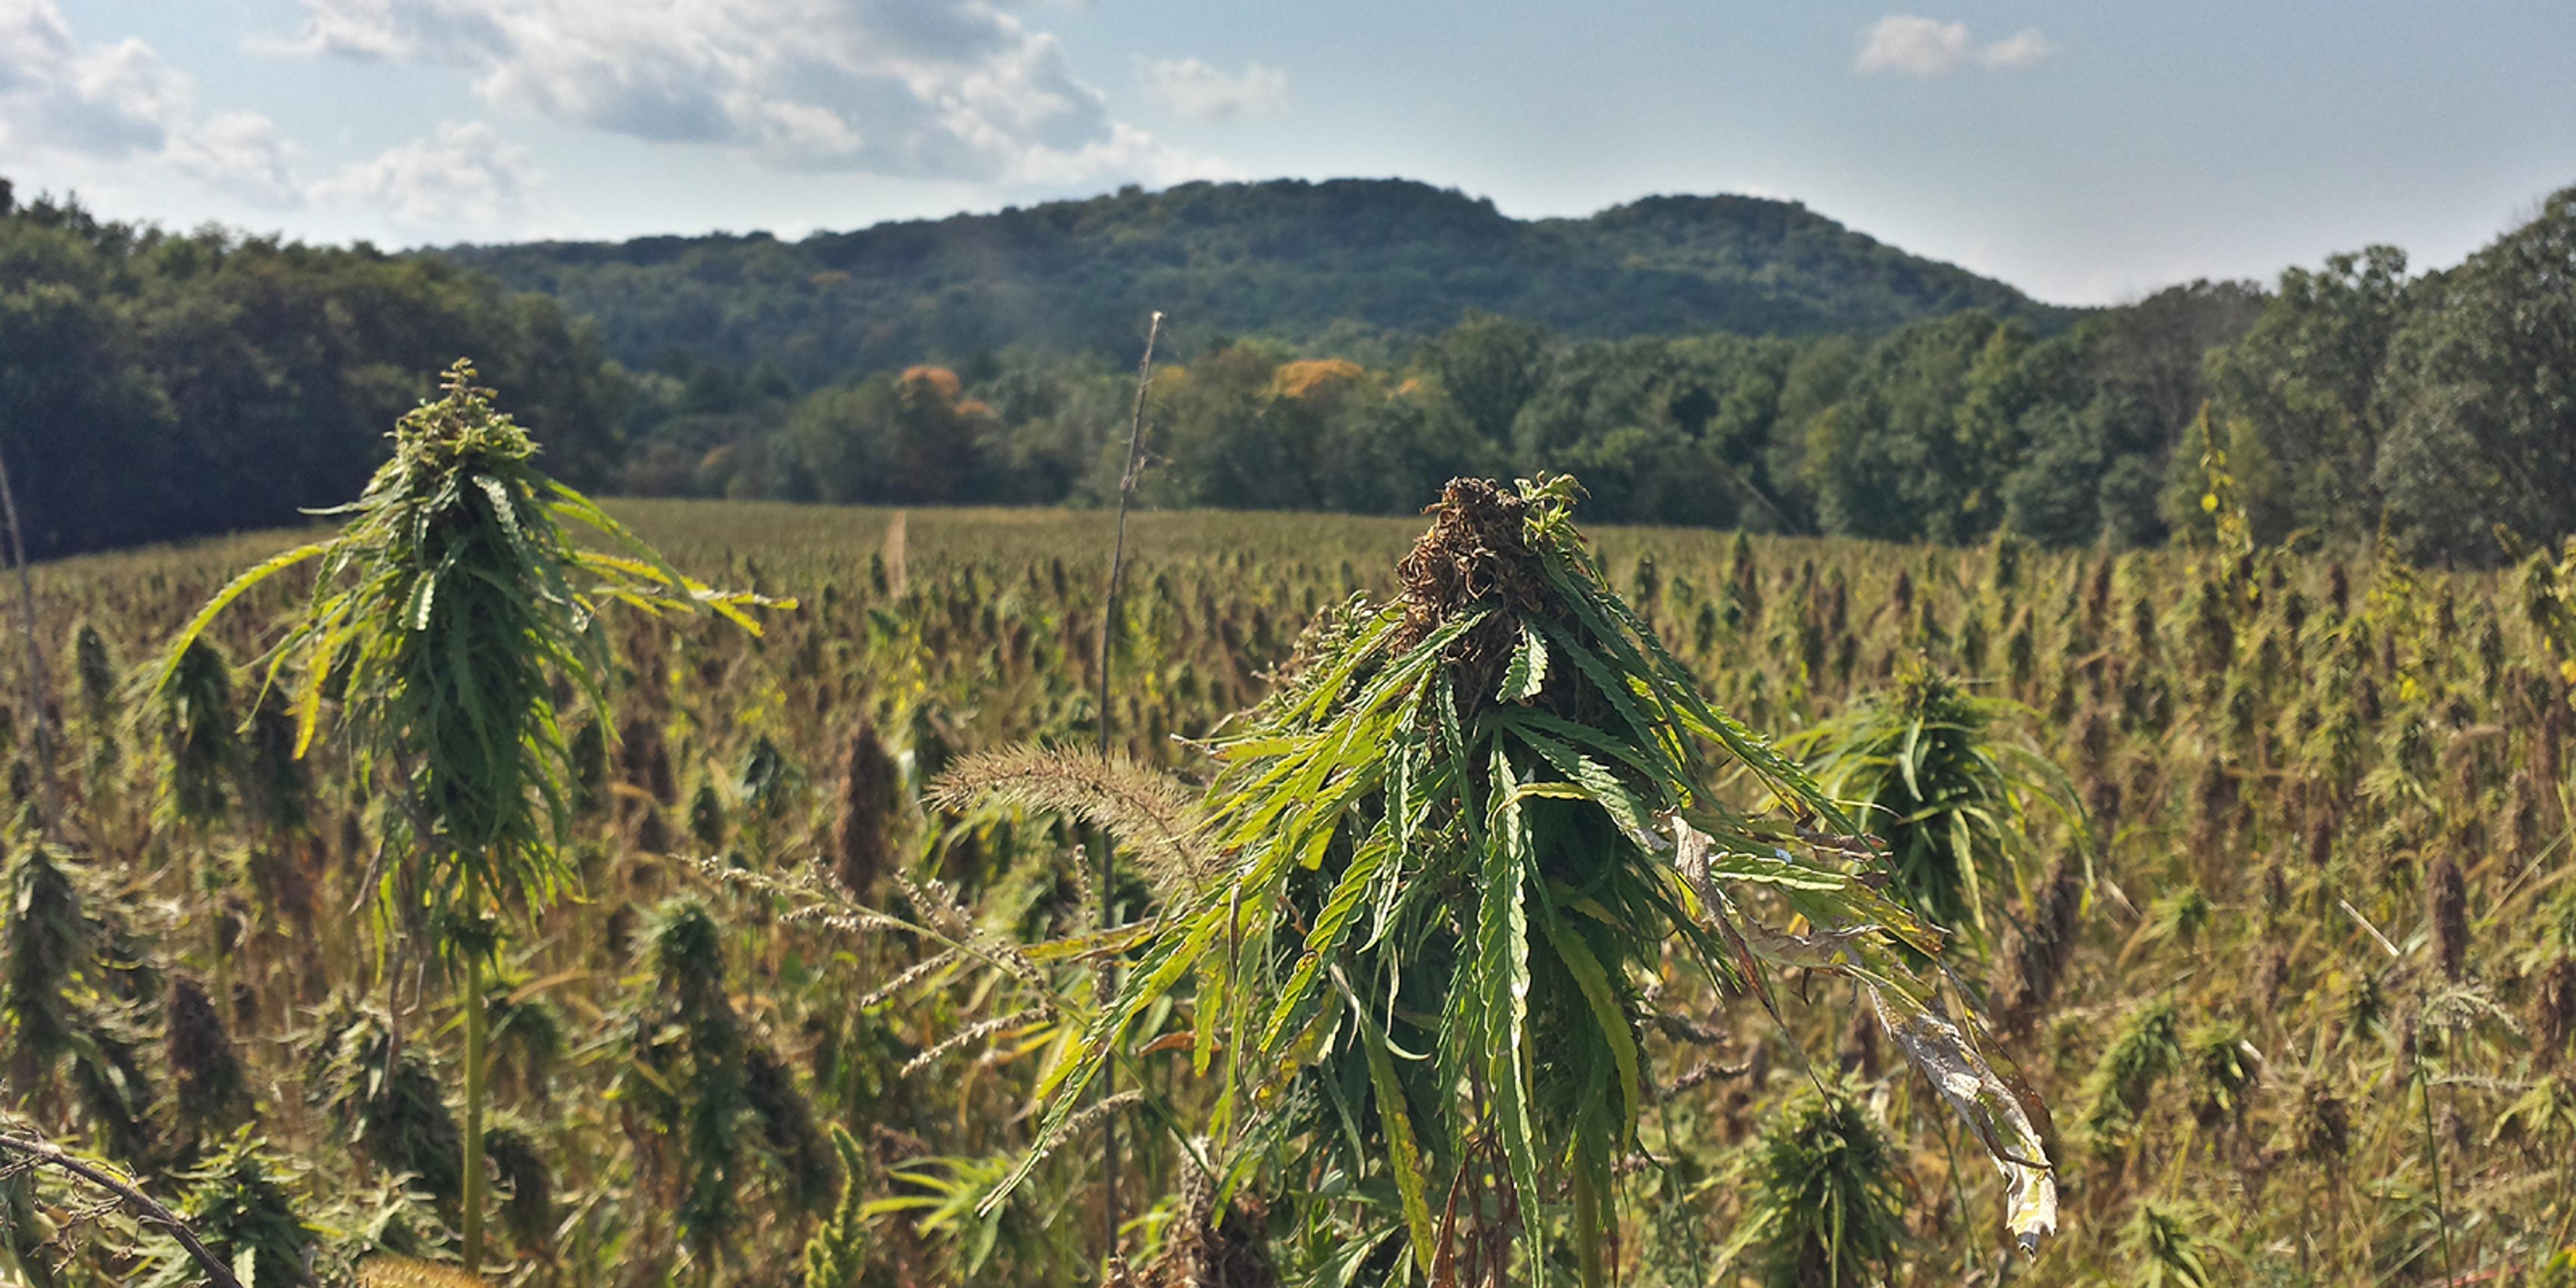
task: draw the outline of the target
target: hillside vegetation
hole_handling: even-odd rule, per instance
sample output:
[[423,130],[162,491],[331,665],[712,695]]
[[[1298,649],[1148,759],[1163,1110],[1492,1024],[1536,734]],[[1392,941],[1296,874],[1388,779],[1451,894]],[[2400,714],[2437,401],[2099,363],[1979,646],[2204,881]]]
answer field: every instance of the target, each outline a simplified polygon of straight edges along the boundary
[[11,471],[29,553],[37,557],[293,522],[299,508],[350,495],[384,457],[386,428],[433,390],[433,373],[470,352],[529,419],[546,426],[552,468],[584,481],[609,474],[624,455],[618,419],[626,387],[583,327],[549,299],[509,292],[487,276],[428,259],[279,241],[209,229],[183,233],[101,219],[69,200],[19,203],[0,179],[0,454]]
[[1015,346],[1126,360],[1146,312],[1166,311],[1179,349],[1193,353],[1226,336],[1260,336],[1303,349],[1391,353],[1450,326],[1469,310],[1518,316],[1571,336],[1868,334],[1974,307],[2060,326],[2071,313],[2032,302],[2009,286],[1887,246],[1791,202],[1737,196],[1649,198],[1583,219],[1514,220],[1483,201],[1411,181],[1195,183],[1003,211],[815,234],[791,243],[760,234],[448,248],[440,254],[597,318],[609,353],[631,367],[659,365],[673,353],[739,368],[772,362],[796,388]]
[[[1871,338],[1705,335],[1579,340],[1521,320],[1478,314],[1374,363],[1253,339],[1165,355],[1148,408],[1149,500],[1169,505],[1403,513],[1454,475],[1572,471],[1587,480],[1603,519],[1960,544],[2005,530],[2046,545],[2152,546],[2202,530],[2208,457],[2224,456],[2259,541],[2355,549],[2386,525],[2412,558],[2490,564],[2576,527],[2576,188],[2459,266],[2411,275],[2402,252],[2383,246],[2285,272],[2271,291],[2233,282],[2181,285],[2056,331],[1977,307],[1909,323]],[[650,378],[624,488],[638,492],[916,504],[1098,502],[1114,488],[1135,376],[1121,362],[1014,350],[837,383],[806,395],[708,364]]]
[[[281,244],[212,230],[183,235],[97,219],[74,204],[39,200],[0,217],[0,438],[37,556],[289,521],[295,507],[346,494],[381,457],[383,425],[427,390],[426,373],[468,355],[548,443],[550,470],[578,484],[630,493],[927,505],[1100,503],[1118,479],[1145,304],[1175,311],[1147,409],[1148,501],[1158,505],[1404,514],[1453,476],[1578,472],[1605,520],[1968,544],[2005,530],[2049,546],[2152,546],[2197,530],[2208,455],[2223,453],[2261,541],[2356,549],[2387,526],[2413,558],[2490,564],[2576,528],[2576,189],[2454,268],[2416,274],[2387,246],[2286,270],[2273,286],[2198,282],[2069,321],[1903,261],[1777,203],[1655,201],[1573,223],[1516,224],[1455,196],[1398,185],[1191,188],[867,233],[956,278],[960,300],[983,300],[986,270],[1033,291],[996,315],[1067,330],[1043,342],[837,339],[800,359],[791,319],[816,290],[801,267],[739,307],[688,306],[700,270],[734,282],[726,252],[703,246],[624,268],[631,295],[586,298],[569,277],[524,281],[563,295],[515,294],[491,275],[434,258]],[[1581,300],[1653,302],[1593,258],[1586,239],[1620,240],[1620,263],[1768,264],[1753,275],[1802,292],[1870,296],[1893,280],[1919,305],[1821,334],[1638,334],[1721,323],[1569,308]],[[1146,286],[1050,284],[941,239],[1097,217],[1121,229],[1116,246],[1161,246],[1159,229],[1204,232],[1225,248],[1158,259]],[[1365,262],[1394,237],[1366,223],[1418,206],[1455,225],[1511,229],[1514,296],[1491,301],[1527,316],[1471,311]],[[1230,331],[1226,318],[1294,318],[1401,297],[1417,312],[1405,333],[1324,328],[1293,342]],[[1270,245],[1358,267],[1238,290]],[[648,323],[691,339],[628,365],[607,356],[620,329]],[[893,297],[831,285],[813,318],[854,323]],[[785,265],[828,239],[738,250]],[[1843,247],[1765,261],[1751,247]],[[1216,214],[1259,210],[1258,236]],[[1126,252],[1072,260],[1112,273]]]

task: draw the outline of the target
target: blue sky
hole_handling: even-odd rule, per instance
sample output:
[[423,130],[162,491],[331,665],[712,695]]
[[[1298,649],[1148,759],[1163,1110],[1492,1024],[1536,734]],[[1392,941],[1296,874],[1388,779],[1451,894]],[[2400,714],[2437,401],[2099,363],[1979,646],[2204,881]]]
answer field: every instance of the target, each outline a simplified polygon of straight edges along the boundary
[[1407,176],[1489,197],[1515,216],[1579,215],[1651,193],[1747,192],[1791,198],[1908,250],[1958,262],[2057,302],[2111,302],[2194,276],[2260,276],[2376,241],[2404,246],[2420,268],[2455,262],[2576,178],[2576,4],[2491,0],[2040,5],[1958,0],[1888,3],[1184,3],[961,0],[0,0],[0,170],[26,190],[76,190],[106,214],[394,244],[766,228],[788,235],[1203,177]]

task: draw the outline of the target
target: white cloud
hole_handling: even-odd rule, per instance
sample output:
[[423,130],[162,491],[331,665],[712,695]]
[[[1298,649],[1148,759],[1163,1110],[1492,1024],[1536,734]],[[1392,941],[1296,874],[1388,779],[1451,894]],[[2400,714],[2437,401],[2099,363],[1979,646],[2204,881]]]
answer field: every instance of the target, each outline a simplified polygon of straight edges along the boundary
[[535,193],[542,181],[523,150],[502,140],[488,124],[445,122],[435,134],[394,147],[372,159],[348,167],[312,186],[311,195],[317,202],[366,210],[408,230],[453,234],[522,231],[541,206]]
[[217,114],[173,134],[165,144],[164,155],[174,166],[206,183],[262,205],[285,208],[299,203],[302,195],[286,164],[293,148],[270,119],[255,112],[235,111]]
[[1980,60],[1990,68],[2015,68],[2029,65],[2053,56],[2058,51],[2056,45],[2036,28],[2023,30],[2012,37],[1989,46],[1981,53]]
[[2058,48],[2038,29],[2027,29],[2005,40],[1982,46],[1975,44],[1966,24],[1910,15],[1888,15],[1865,29],[1853,69],[1860,74],[1893,73],[1918,76],[1940,75],[1970,66],[2006,69],[2028,66],[2054,54]]
[[1866,29],[1854,70],[1865,74],[1888,71],[1917,75],[1934,75],[1954,69],[1967,58],[1969,37],[1965,23],[1943,23],[1933,19],[1907,15],[1890,15]]
[[1240,75],[1231,75],[1194,57],[1138,63],[1138,78],[1156,101],[1175,114],[1192,120],[1209,121],[1284,113],[1290,104],[1289,79],[1284,72],[1251,62]]
[[1111,119],[1102,95],[1075,79],[1058,43],[990,0],[303,0],[307,20],[294,38],[270,46],[321,55],[440,64],[466,69],[485,101],[643,140],[720,146],[782,169],[840,171],[1009,184],[1148,175],[1205,165]]
[[223,192],[266,205],[293,204],[296,190],[287,176],[291,148],[265,116],[241,112],[202,116],[196,108],[194,82],[141,40],[85,45],[77,40],[53,0],[0,0],[0,113],[12,148],[92,161],[168,167]]

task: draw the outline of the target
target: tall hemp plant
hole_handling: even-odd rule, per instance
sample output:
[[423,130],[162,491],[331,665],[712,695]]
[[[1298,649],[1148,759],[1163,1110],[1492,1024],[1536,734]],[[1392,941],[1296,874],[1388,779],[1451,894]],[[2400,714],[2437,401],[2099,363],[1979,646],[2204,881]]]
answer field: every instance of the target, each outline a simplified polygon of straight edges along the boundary
[[[1086,1092],[1113,1063],[1184,1044],[1218,1090],[1184,1151],[1202,1183],[1177,1241],[1209,1238],[1243,1186],[1267,1190],[1275,1229],[1285,1201],[1313,1259],[1335,1261],[1343,1277],[1495,1284],[1573,1273],[1586,1286],[1608,1282],[1616,1261],[1615,1183],[1655,1084],[1644,1042],[1666,969],[1690,969],[1777,1012],[1769,976],[1781,967],[1846,978],[1999,1162],[2013,1235],[2029,1251],[2056,1223],[2052,1169],[2028,1104],[1899,948],[1937,963],[1941,934],[1872,888],[1874,854],[1842,807],[1764,740],[1711,704],[1609,583],[1571,521],[1577,486],[1561,477],[1507,487],[1466,479],[1449,484],[1430,529],[1400,566],[1400,602],[1354,600],[1311,631],[1271,697],[1227,726],[1209,747],[1221,769],[1196,805],[1129,765],[1106,785],[1098,762],[1023,752],[969,759],[948,775],[947,796],[992,793],[1110,825],[1165,886],[1156,917],[1122,932],[1132,964],[1106,1004],[1060,1003],[1082,1027],[1036,1087],[1042,1106],[1030,1151],[984,1204],[998,1206],[1085,1115]],[[1734,777],[1741,797],[1788,802],[1770,815],[1743,813],[1718,793]],[[1142,1020],[1185,1014],[1188,1034],[1139,1032]]]
[[2031,814],[2045,802],[2082,841],[2084,828],[2072,785],[2046,755],[2011,728],[2030,714],[2013,701],[1972,694],[1964,684],[1917,656],[1903,666],[1892,689],[1871,694],[1843,713],[1796,736],[1785,745],[1812,753],[1807,768],[1829,793],[1860,808],[1862,822],[1884,846],[1889,896],[1932,922],[1983,944],[1989,937],[1989,912],[2009,892],[2028,904],[2034,877],[2027,834]]
[[[573,767],[553,690],[560,676],[600,711],[612,659],[593,617],[612,601],[651,613],[707,610],[758,634],[751,610],[794,603],[711,589],[684,576],[588,498],[537,470],[535,441],[473,383],[475,370],[461,360],[441,376],[442,397],[405,415],[392,432],[393,454],[354,503],[318,513],[346,517],[336,535],[276,555],[234,579],[208,602],[168,647],[156,684],[170,687],[202,634],[228,606],[289,569],[316,564],[311,593],[264,657],[263,690],[289,685],[299,759],[335,701],[360,774],[391,777],[400,809],[385,853],[409,852],[405,861],[378,864],[367,879],[383,927],[424,926],[438,951],[462,962],[458,994],[466,1041],[466,1119],[462,1144],[464,1264],[477,1268],[483,1251],[486,977],[500,942],[500,916],[515,909],[533,914],[567,893],[578,878],[557,850],[572,812]],[[576,531],[605,547],[585,549]]]

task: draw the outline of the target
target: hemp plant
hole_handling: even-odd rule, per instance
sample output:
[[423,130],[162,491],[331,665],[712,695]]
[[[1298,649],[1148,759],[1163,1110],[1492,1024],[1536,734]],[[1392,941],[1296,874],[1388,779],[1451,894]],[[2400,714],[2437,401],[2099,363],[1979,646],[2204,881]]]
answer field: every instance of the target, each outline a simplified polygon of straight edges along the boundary
[[[1163,876],[1163,906],[1152,921],[1117,934],[1135,953],[1116,994],[1078,1017],[1083,1029],[1035,1087],[1041,1106],[1030,1151],[983,1203],[997,1206],[1085,1116],[1086,1092],[1112,1064],[1183,1044],[1220,1089],[1184,1155],[1219,1186],[1216,1214],[1248,1183],[1301,1215],[1304,1253],[1354,1279],[1546,1283],[1562,1246],[1586,1288],[1613,1277],[1618,1177],[1657,1083],[1644,1042],[1667,971],[1687,970],[1777,1012],[1768,977],[1779,966],[1852,981],[1890,1033],[1994,1156],[2005,1177],[2009,1227],[2027,1251],[2056,1223],[2052,1171],[2028,1106],[1907,963],[1939,960],[1942,935],[1873,888],[1869,848],[1841,806],[1769,743],[1708,702],[1646,623],[1617,596],[1570,519],[1578,488],[1561,477],[1508,488],[1471,479],[1449,484],[1430,529],[1399,567],[1402,600],[1378,606],[1356,598],[1308,634],[1273,694],[1212,741],[1220,770],[1183,825],[1167,810],[1108,809],[1067,764],[1034,753],[1018,775],[981,761],[962,770],[985,789],[1118,825],[1121,813],[1148,816],[1123,842]],[[1738,778],[1737,798],[1788,802],[1767,815],[1743,812],[1719,792]],[[1188,1033],[1138,1034],[1141,1020],[1188,1014]]]
[[2008,891],[2029,904],[2033,874],[2027,830],[2038,805],[2048,805],[2083,841],[2084,821],[2071,784],[2045,754],[2011,728],[2029,713],[2008,700],[1978,696],[1918,656],[1903,666],[1892,689],[1869,695],[1845,712],[1798,735],[1789,745],[1813,751],[1808,770],[1836,798],[1861,804],[1863,825],[1884,845],[1890,897],[1927,919],[1982,943],[1989,938],[1989,911]]
[[[345,518],[337,534],[275,555],[232,580],[201,609],[166,650],[155,687],[171,687],[200,636],[228,606],[291,568],[316,565],[309,597],[262,660],[262,693],[287,684],[298,758],[311,746],[327,705],[336,702],[359,774],[391,778],[410,856],[368,874],[381,923],[426,926],[436,948],[464,964],[458,996],[467,1045],[462,1210],[465,1265],[474,1269],[482,1255],[485,976],[500,940],[498,916],[513,909],[534,913],[567,894],[577,878],[557,849],[571,817],[573,766],[553,690],[559,677],[601,711],[610,665],[607,637],[592,624],[603,604],[622,603],[649,613],[708,610],[758,634],[751,610],[793,603],[716,590],[685,577],[587,497],[537,470],[535,441],[474,384],[474,368],[460,360],[441,377],[442,396],[407,413],[392,430],[393,453],[354,503],[317,513]],[[577,530],[606,548],[585,548]]]

